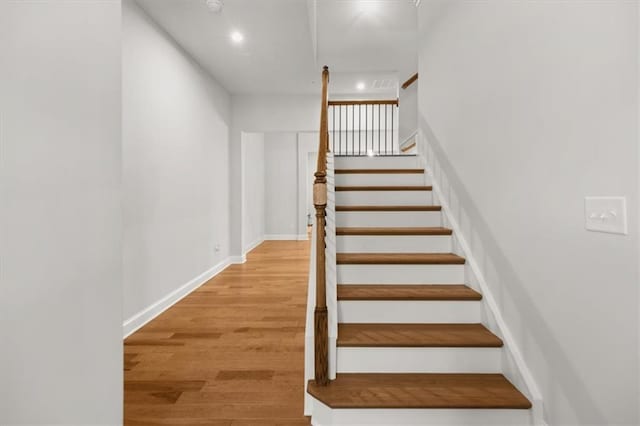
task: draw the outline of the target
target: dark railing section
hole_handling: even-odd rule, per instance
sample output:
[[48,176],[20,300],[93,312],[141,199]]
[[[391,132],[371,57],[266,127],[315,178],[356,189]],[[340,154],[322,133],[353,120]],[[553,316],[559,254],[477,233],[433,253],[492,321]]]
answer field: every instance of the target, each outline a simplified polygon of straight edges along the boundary
[[401,155],[398,138],[398,99],[394,100],[362,100],[354,101],[332,100],[328,102],[330,120],[329,133],[330,147],[335,156],[366,156]]

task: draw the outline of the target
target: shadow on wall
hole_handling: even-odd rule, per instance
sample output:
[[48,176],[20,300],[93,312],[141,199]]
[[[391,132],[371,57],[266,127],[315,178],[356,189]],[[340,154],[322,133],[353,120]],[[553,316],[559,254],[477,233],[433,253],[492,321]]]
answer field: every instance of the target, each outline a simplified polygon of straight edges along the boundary
[[[539,353],[547,364],[558,372],[555,376],[546,378],[545,383],[554,385],[551,390],[542,388],[545,412],[558,401],[566,401],[582,424],[606,425],[607,421],[602,412],[598,410],[596,402],[589,393],[587,387],[578,374],[571,359],[563,352],[562,345],[554,336],[543,315],[537,310],[529,293],[497,241],[493,237],[489,227],[444,152],[441,144],[423,116],[419,114],[419,125],[430,147],[428,154],[435,178],[440,184],[443,196],[447,197],[454,216],[462,228],[471,249],[503,314],[505,310],[503,306],[508,303],[520,313],[520,328],[514,331],[514,322],[505,317],[507,325],[513,334],[522,338],[516,340],[531,370],[531,352]],[[541,371],[532,371],[535,380],[540,377]],[[526,327],[526,324],[536,324],[536,327]],[[451,197],[458,197],[455,202]]]

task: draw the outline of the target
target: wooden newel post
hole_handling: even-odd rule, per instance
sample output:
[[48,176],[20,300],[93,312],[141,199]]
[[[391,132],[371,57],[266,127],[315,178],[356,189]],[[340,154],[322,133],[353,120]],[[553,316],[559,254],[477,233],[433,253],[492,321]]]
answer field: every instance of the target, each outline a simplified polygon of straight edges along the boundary
[[320,124],[320,135],[317,168],[315,176],[313,196],[316,213],[316,303],[314,315],[314,341],[315,363],[315,383],[323,386],[329,383],[328,342],[328,316],[326,300],[325,241],[326,232],[325,228],[326,224],[325,218],[326,214],[327,196],[326,171],[327,153],[329,149],[328,135],[328,92],[329,72],[328,67],[324,66],[322,76],[322,94]]
[[315,380],[317,384],[322,385],[328,384],[328,322],[326,300],[325,245],[325,237],[326,233],[325,228],[326,205],[327,201],[326,176],[324,172],[317,172],[314,187],[314,204],[316,212],[316,238],[316,304],[314,316],[315,354]]

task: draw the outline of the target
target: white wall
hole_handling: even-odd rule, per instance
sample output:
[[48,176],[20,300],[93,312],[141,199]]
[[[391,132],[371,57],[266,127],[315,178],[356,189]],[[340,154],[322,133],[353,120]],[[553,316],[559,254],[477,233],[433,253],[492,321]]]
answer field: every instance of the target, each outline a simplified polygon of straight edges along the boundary
[[265,195],[266,199],[265,208],[265,226],[267,238],[286,238],[295,239],[297,234],[298,214],[298,164],[297,135],[293,132],[272,132],[265,134]]
[[265,234],[265,138],[263,133],[245,133],[243,132],[241,136],[242,150],[242,179],[243,211],[242,222],[243,254],[255,247],[259,243],[264,240]]
[[124,316],[129,323],[145,317],[134,317],[169,294],[217,265],[223,264],[229,258],[229,178],[228,149],[230,114],[230,95],[182,50],[131,0],[123,1],[123,106],[124,246]]
[[120,1],[83,2],[1,1],[0,6],[0,343],[0,424],[120,424],[122,420],[122,387],[121,188]]
[[415,132],[418,128],[418,121],[417,117],[418,105],[418,95],[419,79],[406,89],[400,89],[399,94],[399,143],[401,144]]
[[233,95],[232,100],[232,122],[230,134],[229,160],[230,174],[230,246],[231,256],[242,256],[242,224],[243,210],[241,137],[242,132],[284,132],[317,131],[319,127],[320,99],[319,95]]
[[[419,123],[433,146],[438,165],[437,170],[475,256],[481,263],[504,316],[543,394],[546,419],[550,425],[638,425],[638,205],[638,3],[629,1],[514,2],[508,1],[487,2],[435,0],[420,5]],[[589,232],[584,229],[584,197],[590,195],[622,195],[627,196],[631,235],[626,236]]]
[[298,146],[298,222],[297,232],[300,238],[306,235],[308,222],[307,215],[311,213],[311,222],[315,222],[315,208],[313,205],[313,182],[316,180],[314,175],[317,169],[317,160],[319,144],[319,131],[313,132],[301,132],[297,134]]

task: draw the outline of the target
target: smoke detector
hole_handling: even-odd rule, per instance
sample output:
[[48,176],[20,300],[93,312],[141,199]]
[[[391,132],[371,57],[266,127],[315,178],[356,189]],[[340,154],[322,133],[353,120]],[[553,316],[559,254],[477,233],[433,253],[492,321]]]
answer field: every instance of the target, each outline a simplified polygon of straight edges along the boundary
[[210,11],[217,14],[221,12],[223,8],[224,4],[224,0],[206,0],[206,4]]

